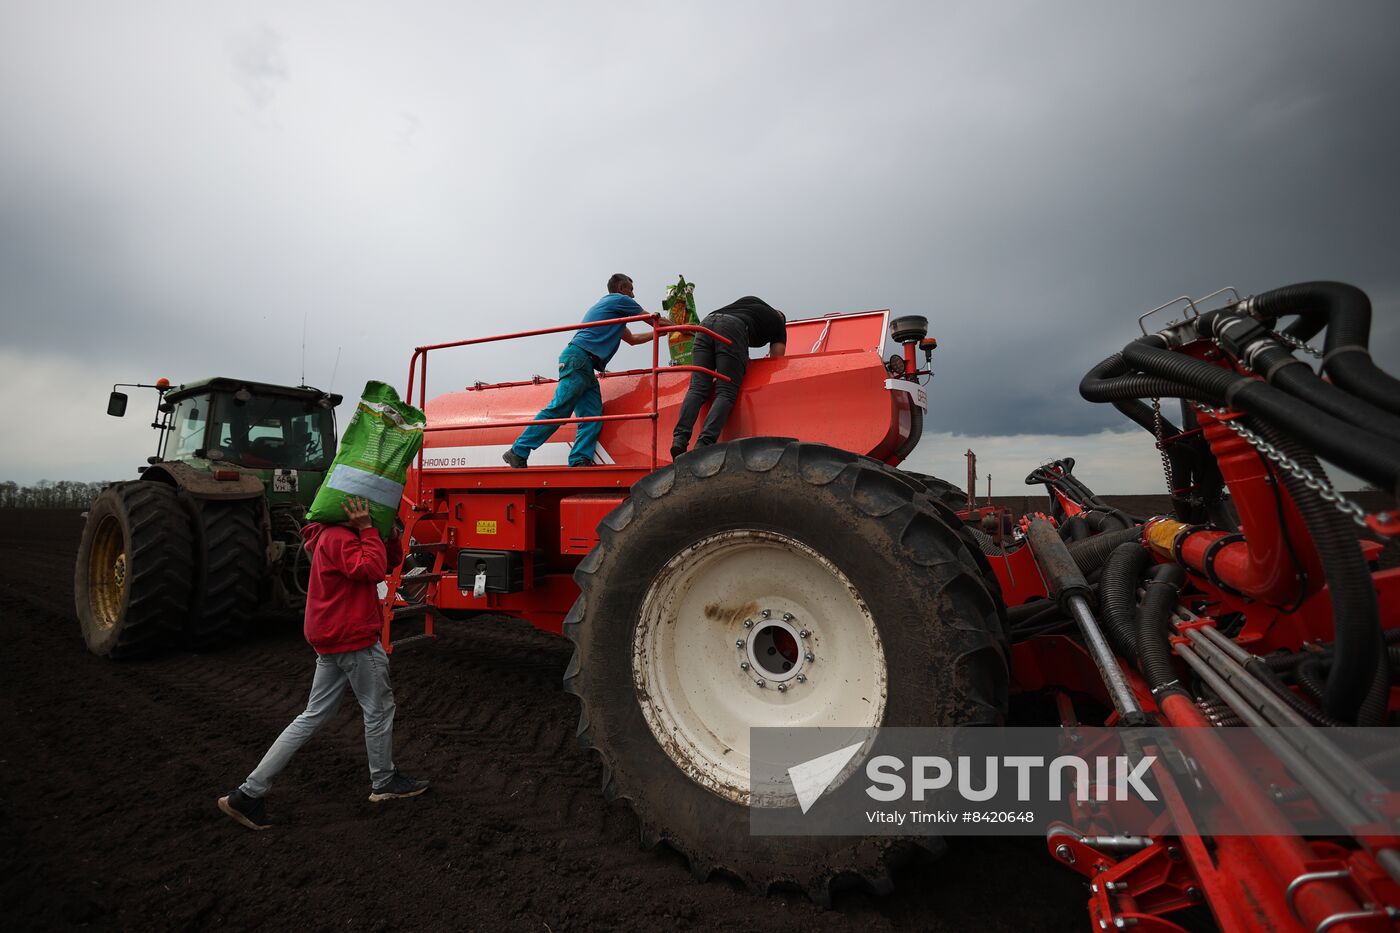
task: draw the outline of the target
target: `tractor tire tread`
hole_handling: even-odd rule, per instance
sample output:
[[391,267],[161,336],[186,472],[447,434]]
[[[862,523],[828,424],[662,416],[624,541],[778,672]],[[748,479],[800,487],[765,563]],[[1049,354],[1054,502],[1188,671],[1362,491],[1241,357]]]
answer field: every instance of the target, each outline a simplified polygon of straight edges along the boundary
[[937,837],[873,841],[850,847],[845,864],[769,866],[745,861],[740,849],[700,851],[638,805],[637,796],[648,793],[644,781],[625,782],[611,748],[597,738],[600,709],[593,709],[585,651],[589,645],[590,603],[605,599],[609,561],[626,535],[680,489],[702,485],[723,474],[780,472],[782,481],[832,489],[828,496],[851,504],[895,544],[892,558],[918,567],[924,582],[925,605],[956,608],[937,615],[941,636],[948,645],[949,682],[959,685],[952,696],[931,701],[928,716],[954,719],[961,724],[999,725],[1004,721],[1010,660],[1003,625],[1004,609],[957,526],[936,509],[923,484],[882,463],[843,450],[781,438],[758,437],[703,448],[683,456],[635,483],[630,497],[600,522],[599,543],[580,563],[573,575],[581,593],[564,620],[563,633],[575,647],[564,677],[565,690],[581,699],[577,743],[599,755],[604,798],[627,802],[640,821],[640,843],[646,848],[665,843],[685,856],[695,877],[703,880],[716,871],[741,879],[754,893],[797,887],[819,905],[828,906],[834,889],[853,886],[878,895],[893,888],[891,873],[919,846],[938,855],[946,844]]
[[245,635],[259,604],[259,589],[265,562],[265,549],[260,521],[259,500],[239,500],[227,501],[201,500],[194,503],[202,566],[195,592],[195,606],[184,628],[184,643],[193,651],[211,650],[233,642]]
[[[75,607],[90,650],[117,660],[151,655],[168,646],[179,632],[189,612],[194,573],[194,533],[189,514],[177,490],[160,482],[138,480],[113,484],[101,493],[90,508],[75,570]],[[108,512],[122,525],[128,562],[126,584],[127,594],[121,616],[110,633],[101,631],[92,618],[89,596],[88,563],[94,530],[94,513],[100,518]]]

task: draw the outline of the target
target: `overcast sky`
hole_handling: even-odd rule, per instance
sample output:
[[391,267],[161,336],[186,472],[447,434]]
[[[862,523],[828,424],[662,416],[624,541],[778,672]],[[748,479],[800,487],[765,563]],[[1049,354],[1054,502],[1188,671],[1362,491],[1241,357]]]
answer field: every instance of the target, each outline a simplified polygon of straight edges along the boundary
[[[0,386],[9,414],[0,478],[127,478],[155,445],[141,394],[123,421],[104,415],[110,383],[225,375],[296,384],[307,320],[306,381],[353,396],[368,377],[403,384],[412,345],[572,321],[601,294],[609,272],[628,271],[651,308],[678,272],[695,281],[701,312],[753,293],[796,316],[881,307],[927,315],[939,340],[928,430],[910,465],[961,480],[969,445],[1008,494],[1040,459],[1075,454],[1082,478],[1103,492],[1159,492],[1160,463],[1149,436],[1075,391],[1083,371],[1131,339],[1137,314],[1174,296],[1233,285],[1248,293],[1313,278],[1339,278],[1367,289],[1378,308],[1371,346],[1381,364],[1400,370],[1400,55],[1400,8],[1392,3],[496,3],[0,2]],[[434,366],[438,392],[481,380],[551,372],[559,340],[550,338]],[[644,350],[623,348],[620,360],[640,363]]]

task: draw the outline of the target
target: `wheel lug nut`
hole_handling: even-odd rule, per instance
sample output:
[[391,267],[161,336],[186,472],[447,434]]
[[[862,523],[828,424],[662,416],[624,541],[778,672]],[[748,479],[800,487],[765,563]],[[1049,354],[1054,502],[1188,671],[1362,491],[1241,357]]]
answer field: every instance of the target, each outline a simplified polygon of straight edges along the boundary
[[741,638],[736,640],[736,647],[743,647],[745,644],[745,640]]
[[805,654],[805,661],[811,662],[815,660],[813,654],[809,652]]
[[762,617],[766,619],[766,618],[770,617],[771,613],[769,609],[763,609],[761,612]]
[[805,639],[810,635],[809,631],[805,629],[799,630],[799,638]]
[[806,678],[805,674],[799,674],[795,677],[798,682],[806,682]]
[[746,661],[741,661],[739,665],[742,670],[749,670],[749,663]]
[[747,619],[743,621],[744,628],[752,628],[754,624],[752,619]]
[[790,622],[793,618],[793,614],[785,612],[782,616],[782,620]]
[[781,693],[786,692],[786,685],[781,683],[777,686],[777,690]]
[[761,688],[765,687],[765,680],[760,678],[756,682],[757,686]]

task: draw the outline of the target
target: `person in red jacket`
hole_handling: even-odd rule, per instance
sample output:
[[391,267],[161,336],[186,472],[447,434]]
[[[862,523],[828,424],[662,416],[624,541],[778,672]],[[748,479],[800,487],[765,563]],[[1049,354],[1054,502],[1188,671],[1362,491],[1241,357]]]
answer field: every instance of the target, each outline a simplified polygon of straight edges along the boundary
[[370,802],[417,796],[426,790],[429,782],[401,776],[392,762],[392,735],[395,707],[389,676],[389,659],[380,642],[381,620],[377,586],[403,558],[398,535],[387,546],[373,528],[367,501],[351,497],[345,505],[347,524],[308,523],[301,531],[311,562],[304,623],[305,638],[318,654],[307,708],[281,733],[243,785],[218,800],[220,810],[250,830],[268,829],[264,797],[273,781],[295,754],[333,714],[348,684],[362,707],[371,784]]

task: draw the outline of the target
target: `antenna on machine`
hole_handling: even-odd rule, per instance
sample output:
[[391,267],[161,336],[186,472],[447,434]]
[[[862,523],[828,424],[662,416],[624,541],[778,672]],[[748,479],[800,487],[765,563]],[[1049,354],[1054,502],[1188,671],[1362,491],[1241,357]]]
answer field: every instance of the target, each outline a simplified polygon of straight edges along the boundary
[[307,323],[310,312],[304,312],[302,340],[301,345],[301,374],[299,386],[306,387],[305,372],[306,344]]
[[337,370],[342,348],[338,346],[337,349],[337,354],[333,368],[331,379],[326,391],[330,393],[333,389]]

